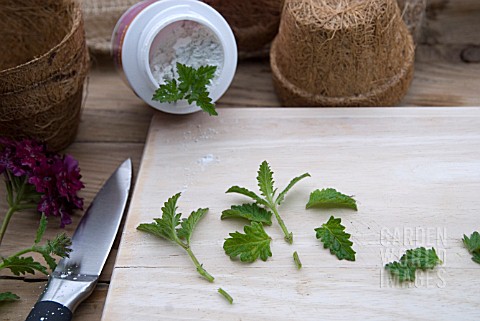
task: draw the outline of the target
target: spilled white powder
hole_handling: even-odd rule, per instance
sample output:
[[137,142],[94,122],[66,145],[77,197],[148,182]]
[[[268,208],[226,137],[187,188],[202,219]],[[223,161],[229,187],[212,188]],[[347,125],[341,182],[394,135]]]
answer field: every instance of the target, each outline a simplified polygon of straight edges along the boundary
[[202,157],[197,160],[197,163],[201,165],[208,165],[212,163],[215,163],[219,161],[217,157],[216,157],[212,154],[208,154]]
[[154,78],[159,84],[163,84],[167,80],[171,80],[178,77],[176,66],[177,62],[190,66],[196,69],[203,65],[212,65],[217,67],[214,77],[209,86],[216,85],[224,63],[224,55],[223,48],[214,32],[203,25],[193,21],[184,20],[170,24],[157,35],[152,45],[150,52],[150,67]]

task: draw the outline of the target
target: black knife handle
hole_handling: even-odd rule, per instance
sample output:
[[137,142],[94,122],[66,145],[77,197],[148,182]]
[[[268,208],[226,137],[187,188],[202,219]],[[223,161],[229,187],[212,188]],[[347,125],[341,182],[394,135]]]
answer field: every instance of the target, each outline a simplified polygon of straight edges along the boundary
[[38,301],[33,308],[25,321],[70,321],[72,318],[72,312],[66,307],[59,303],[52,301]]

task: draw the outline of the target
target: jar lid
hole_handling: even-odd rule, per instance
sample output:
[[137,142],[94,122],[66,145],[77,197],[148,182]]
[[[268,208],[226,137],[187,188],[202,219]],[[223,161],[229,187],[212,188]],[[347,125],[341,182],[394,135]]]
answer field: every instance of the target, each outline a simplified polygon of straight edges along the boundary
[[159,45],[159,37],[163,38],[168,29],[175,29],[175,24],[184,21],[191,21],[207,28],[223,48],[223,64],[210,88],[210,97],[214,103],[225,93],[232,81],[235,73],[237,62],[237,48],[233,32],[224,18],[214,9],[201,1],[193,0],[164,0],[151,3],[135,16],[128,27],[124,36],[121,51],[121,65],[126,78],[130,86],[139,97],[151,106],[157,109],[174,114],[186,114],[201,110],[197,105],[188,103],[185,99],[172,103],[162,103],[152,100],[153,94],[159,86],[159,81],[154,76],[150,65],[152,57],[152,48]]

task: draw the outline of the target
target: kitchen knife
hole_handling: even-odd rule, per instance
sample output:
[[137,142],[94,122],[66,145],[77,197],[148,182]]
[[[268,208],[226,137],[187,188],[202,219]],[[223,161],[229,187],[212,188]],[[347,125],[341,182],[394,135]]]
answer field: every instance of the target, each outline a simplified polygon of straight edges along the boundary
[[118,230],[127,201],[131,185],[132,175],[132,167],[131,160],[129,159],[122,163],[107,181],[98,193],[80,221],[73,236],[70,257],[61,259],[51,275],[44,291],[26,319],[28,321],[67,321],[72,319],[72,314],[79,304],[90,295],[93,291],[106,261]]

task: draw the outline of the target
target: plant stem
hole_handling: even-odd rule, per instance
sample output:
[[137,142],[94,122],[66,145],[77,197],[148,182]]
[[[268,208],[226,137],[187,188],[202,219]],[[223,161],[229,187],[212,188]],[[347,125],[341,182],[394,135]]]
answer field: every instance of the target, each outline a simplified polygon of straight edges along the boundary
[[207,272],[199,262],[191,250],[190,246],[184,246],[184,248],[189,255],[195,265],[198,272],[201,275],[207,280],[210,282],[212,282],[214,281],[214,277]]
[[293,242],[293,233],[289,232],[284,222],[280,216],[276,208],[276,206],[270,206],[271,210],[273,211],[282,230],[285,236],[285,239],[287,243],[292,244]]
[[10,220],[12,216],[17,210],[18,209],[14,206],[10,206],[8,210],[2,223],[2,225],[0,229],[0,246],[2,242],[2,241],[8,226]]

